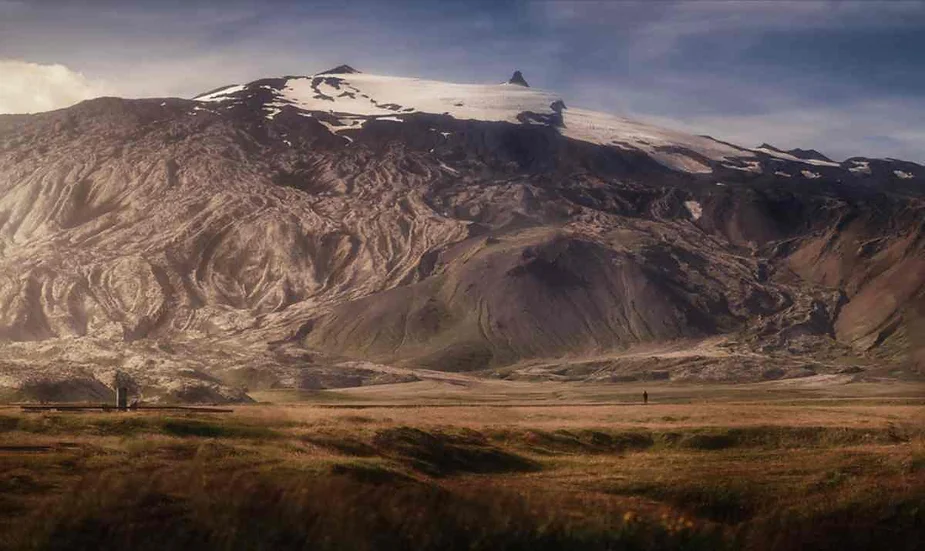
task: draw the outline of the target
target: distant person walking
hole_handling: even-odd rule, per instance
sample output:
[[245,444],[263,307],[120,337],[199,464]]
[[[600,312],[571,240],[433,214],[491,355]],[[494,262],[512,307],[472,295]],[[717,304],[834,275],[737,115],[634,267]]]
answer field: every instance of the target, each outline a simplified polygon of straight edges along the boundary
[[643,400],[644,404],[647,404],[648,402],[648,395],[647,391],[644,391],[643,394]]

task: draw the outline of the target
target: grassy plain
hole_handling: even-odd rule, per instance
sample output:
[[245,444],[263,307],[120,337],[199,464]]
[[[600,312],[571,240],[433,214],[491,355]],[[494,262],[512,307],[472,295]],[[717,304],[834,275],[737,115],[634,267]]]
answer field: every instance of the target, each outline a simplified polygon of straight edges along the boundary
[[322,392],[267,392],[256,397],[274,402],[237,407],[233,414],[109,413],[23,413],[14,408],[0,410],[0,549],[653,549],[918,549],[925,537],[925,392],[915,383],[783,384],[688,386],[649,384],[650,404],[639,403],[642,386],[488,382],[459,380]]

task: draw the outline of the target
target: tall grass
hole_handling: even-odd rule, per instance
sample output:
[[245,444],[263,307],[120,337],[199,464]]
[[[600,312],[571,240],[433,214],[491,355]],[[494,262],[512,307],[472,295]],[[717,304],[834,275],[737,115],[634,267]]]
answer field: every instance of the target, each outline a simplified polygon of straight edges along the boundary
[[779,425],[663,427],[663,414],[653,426],[604,427],[599,423],[556,428],[546,421],[540,428],[469,418],[465,423],[434,425],[367,409],[362,416],[339,414],[297,422],[284,415],[211,417],[166,415],[0,415],[0,550],[158,549],[254,550],[325,549],[612,549],[738,549],[756,551],[803,549],[915,549],[925,538],[925,439],[920,425],[849,426]]
[[727,545],[717,530],[670,529],[662,525],[638,521],[617,510],[601,510],[579,519],[558,513],[554,503],[534,500],[515,493],[489,487],[475,492],[452,491],[430,482],[407,479],[359,480],[351,474],[314,475],[292,471],[273,471],[217,473],[202,465],[191,464],[153,477],[107,472],[87,477],[63,497],[19,523],[19,527],[4,543],[11,550],[66,550],[131,549],[140,551],[174,549],[272,550],[371,550],[375,549],[416,550],[677,549],[723,549]]

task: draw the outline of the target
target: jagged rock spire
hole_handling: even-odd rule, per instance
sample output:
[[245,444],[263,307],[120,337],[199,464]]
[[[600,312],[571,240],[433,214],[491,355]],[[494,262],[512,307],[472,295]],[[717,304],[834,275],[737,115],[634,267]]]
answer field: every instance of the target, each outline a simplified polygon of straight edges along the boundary
[[342,64],[332,69],[327,70],[318,74],[356,74],[361,72],[346,64]]
[[525,87],[529,87],[529,85],[523,76],[520,70],[516,70],[511,77],[508,82],[510,84],[517,85]]

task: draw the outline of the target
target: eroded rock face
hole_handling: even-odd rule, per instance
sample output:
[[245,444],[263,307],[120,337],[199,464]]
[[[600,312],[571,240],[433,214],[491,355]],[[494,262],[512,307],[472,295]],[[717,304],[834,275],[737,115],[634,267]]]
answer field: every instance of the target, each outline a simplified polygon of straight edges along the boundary
[[[4,340],[0,385],[34,397],[48,394],[98,398],[98,382],[117,368],[131,373],[148,396],[170,399],[241,400],[246,388],[325,386],[403,380],[406,376],[347,359],[443,370],[493,370],[529,359],[604,355],[638,344],[728,338],[727,357],[811,362],[824,371],[842,356],[864,364],[922,366],[925,294],[925,208],[917,175],[881,193],[869,175],[825,165],[811,184],[775,173],[799,173],[800,161],[778,160],[757,171],[732,169],[716,161],[710,174],[672,170],[644,151],[565,138],[554,124],[465,121],[439,114],[411,113],[342,130],[287,107],[272,117],[246,101],[229,106],[175,99],[130,101],[106,98],[44,115],[0,117],[0,339]],[[676,373],[722,379],[721,370],[678,365]],[[765,368],[730,369],[730,379],[760,379]],[[64,393],[60,381],[77,381]]]

